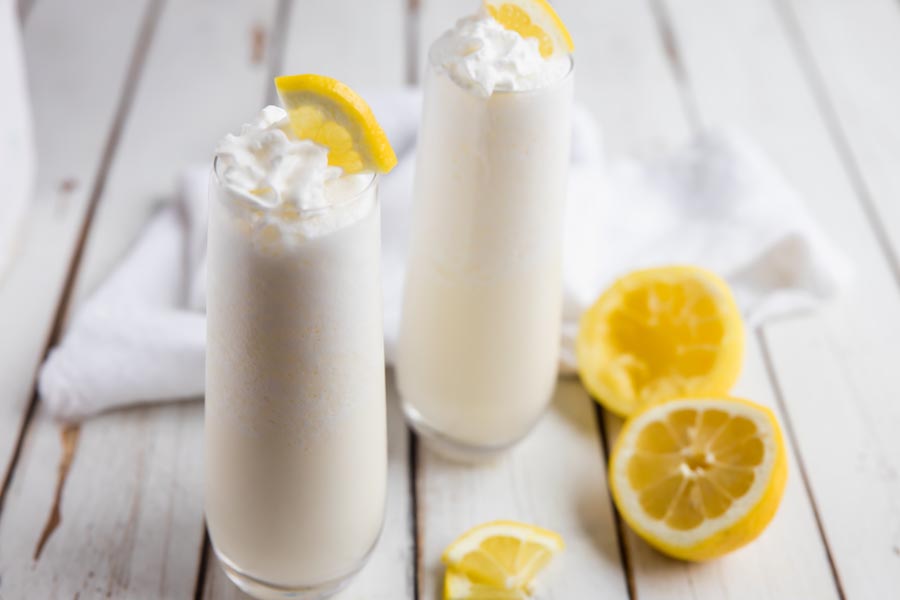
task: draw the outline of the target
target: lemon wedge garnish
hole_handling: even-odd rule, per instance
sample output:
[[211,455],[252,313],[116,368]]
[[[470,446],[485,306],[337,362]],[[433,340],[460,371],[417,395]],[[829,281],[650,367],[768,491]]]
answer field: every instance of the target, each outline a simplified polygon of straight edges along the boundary
[[387,173],[396,165],[397,159],[387,137],[367,103],[347,85],[330,77],[312,74],[277,76],[275,83],[280,98],[288,114],[292,129],[298,139],[311,140],[329,149],[328,160],[330,165],[341,167],[346,174],[367,171]]
[[713,273],[696,267],[676,266],[636,271],[617,280],[582,317],[576,342],[576,354],[579,375],[586,388],[604,407],[622,416],[629,416],[645,405],[676,397],[727,394],[739,376],[743,356],[744,330],[739,310],[726,283]]
[[[442,559],[448,568],[448,576],[460,580],[446,582],[445,593],[454,585],[454,590],[462,588],[462,579],[468,580],[480,593],[487,589],[528,591],[537,575],[564,546],[562,538],[554,532],[531,525],[512,521],[495,521],[472,528],[455,541],[445,550]],[[497,598],[516,598],[519,596],[493,596]]]
[[524,590],[500,588],[472,581],[467,576],[448,568],[444,583],[444,600],[526,600],[530,597]]
[[783,495],[787,474],[787,459],[782,433],[775,416],[769,409],[746,400],[729,397],[677,399],[650,406],[627,421],[615,444],[610,462],[609,477],[613,498],[622,517],[646,541],[664,553],[681,559],[700,560],[715,558],[744,545],[761,534],[775,514]]
[[545,58],[558,53],[570,53],[574,51],[574,45],[571,37],[563,22],[547,0],[485,0],[484,5],[491,16],[507,29],[518,32],[523,38],[534,38],[538,41],[538,45],[541,55]]

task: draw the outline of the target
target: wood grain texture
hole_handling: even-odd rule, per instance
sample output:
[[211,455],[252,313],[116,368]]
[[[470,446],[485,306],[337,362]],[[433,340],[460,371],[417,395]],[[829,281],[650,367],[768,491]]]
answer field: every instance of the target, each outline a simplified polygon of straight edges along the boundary
[[[900,228],[897,109],[900,104],[900,11],[894,0],[816,0],[707,2],[703,0],[585,1],[558,0],[555,4],[571,29],[577,45],[577,97],[598,117],[610,153],[653,151],[689,138],[693,123],[735,125],[757,140],[808,200],[823,225],[853,258],[858,286],[821,312],[773,323],[749,343],[746,370],[735,392],[776,408],[792,434],[791,472],[784,502],[773,524],[756,543],[722,560],[700,565],[670,561],[623,528],[627,574],[623,569],[593,406],[575,380],[562,380],[553,406],[533,434],[498,463],[473,468],[449,464],[423,448],[418,455],[419,566],[416,575],[408,437],[390,390],[390,496],[384,532],[372,560],[341,598],[398,600],[412,597],[417,574],[422,599],[440,598],[440,551],[467,527],[492,518],[517,518],[554,528],[565,536],[569,549],[548,579],[545,599],[626,598],[629,575],[638,598],[836,598],[888,598],[900,588],[900,405],[896,403],[900,297],[896,282]],[[32,397],[33,381],[92,201],[100,201],[72,298],[75,309],[126,249],[159,201],[171,196],[175,174],[184,164],[207,161],[216,140],[255,113],[270,90],[269,70],[326,72],[362,89],[403,82],[407,0],[373,3],[283,0],[289,19],[277,24],[276,0],[167,2],[123,129],[114,125],[140,30],[152,0],[137,2],[40,0],[28,14],[25,35],[40,153],[38,189],[14,269],[0,276],[0,394],[0,472],[9,469]],[[202,408],[196,404],[131,409],[93,419],[79,431],[59,427],[38,409],[22,441],[0,512],[0,598],[66,597],[193,598],[202,547]],[[421,70],[428,43],[478,3],[425,0],[419,3],[417,58]],[[201,582],[204,599],[242,598],[210,555]],[[275,25],[284,27],[283,56],[268,56]],[[609,416],[606,434],[614,440],[620,422]],[[836,566],[838,588],[830,568],[828,550]]]
[[248,4],[235,1],[193,0],[168,4],[147,62],[146,71],[139,84],[133,108],[123,134],[121,146],[114,159],[79,273],[75,294],[76,305],[94,289],[118,261],[155,210],[173,198],[178,175],[185,167],[210,164],[215,146],[225,132],[234,131],[258,112],[269,86],[266,62],[258,60],[257,38],[260,28],[268,32],[273,25],[276,1],[270,0]]
[[691,125],[685,117],[679,93],[678,73],[671,66],[671,50],[660,35],[647,2],[626,2],[614,0],[587,3],[576,0],[559,0],[553,4],[567,24],[576,43],[576,101],[587,107],[597,120],[603,142],[612,161],[625,154],[648,155],[674,147],[686,141],[692,133]]
[[418,53],[416,64],[415,81],[421,82],[428,64],[428,51],[431,44],[443,33],[453,27],[456,21],[461,18],[469,15],[478,7],[476,2],[461,2],[454,0],[420,0],[417,4],[416,45],[409,49]]
[[819,104],[825,117],[831,120],[830,127],[833,137],[845,154],[851,174],[858,178],[856,183],[860,197],[871,211],[869,217],[887,250],[892,253],[894,276],[900,282],[900,176],[897,163],[900,152],[900,121],[897,116],[900,99],[900,5],[894,0],[864,0],[848,3],[837,0],[794,0],[777,4],[795,47],[804,64],[807,80],[818,92]]
[[[274,59],[280,73],[316,72],[339,78],[353,87],[365,89],[378,85],[401,85],[403,81],[405,4],[398,1],[362,5],[351,0],[329,1],[317,0],[313,2],[293,3],[282,43],[283,55]],[[408,432],[397,405],[392,379],[388,377],[388,426],[389,448],[388,500],[383,531],[369,562],[339,597],[343,600],[399,600],[413,597],[414,580],[413,563],[413,517],[411,513]],[[211,552],[203,591],[206,599],[246,598],[227,578]]]
[[[80,594],[80,598],[121,597],[148,598],[188,598],[193,591],[199,541],[202,535],[199,424],[202,408],[195,403],[189,405],[141,408],[95,418],[83,426],[67,478],[60,489],[59,522],[46,538],[42,537],[49,516],[53,515],[58,470],[65,455],[59,428],[39,410],[28,434],[0,527],[3,577],[1,592],[4,598],[59,598]],[[35,560],[42,539],[45,543]]]
[[[845,595],[850,598],[888,597],[900,590],[900,477],[900,407],[895,398],[900,385],[896,341],[900,336],[900,295],[883,251],[873,233],[849,166],[843,159],[800,58],[796,54],[772,4],[749,1],[711,4],[700,0],[667,1],[699,113],[705,123],[728,122],[753,135],[807,201],[820,223],[853,260],[856,283],[837,301],[812,314],[767,325],[763,332],[773,369]],[[867,43],[862,32],[856,43]]]
[[[45,541],[37,561],[32,558],[53,506],[60,452],[59,426],[39,411],[30,426],[0,522],[0,570],[3,574],[1,593],[6,598],[69,597],[189,598],[194,592],[203,533],[202,502],[202,407],[197,403],[132,409],[96,418],[83,425],[64,487],[60,492],[60,521]],[[200,1],[167,4],[156,31],[120,142],[109,170],[77,280],[73,308],[93,289],[138,233],[152,208],[171,194],[177,172],[192,162],[208,162],[216,139],[257,110],[264,91],[265,66],[252,61],[252,30],[260,23],[268,27],[274,17],[274,2]],[[63,39],[77,30],[72,22],[97,22],[103,31],[119,29],[108,13],[83,14],[84,7],[56,32]],[[123,41],[122,48],[106,47],[102,56],[92,57],[100,73],[130,46]],[[62,110],[57,89],[47,102],[51,110]],[[59,78],[79,77],[82,69],[74,66]]]
[[[649,3],[604,2],[599,10],[583,3],[561,1],[556,2],[576,41],[579,73],[591,73],[577,80],[577,98],[588,105],[599,121],[613,159],[621,152],[644,154],[680,144],[691,134],[695,107],[689,96],[679,47],[660,24]],[[624,540],[635,591],[638,598],[835,598],[829,566],[815,522],[814,513],[791,454],[791,476],[779,514],[761,539],[744,549],[721,560],[701,565],[671,560],[654,551],[624,526]],[[759,347],[750,335],[743,374],[734,392],[776,409],[775,396]],[[613,443],[622,422],[614,416],[606,417],[608,439]]]
[[401,85],[404,81],[406,0],[380,0],[376,3],[350,0],[303,0],[292,7],[287,38],[281,63],[281,72],[286,74],[310,72],[324,74],[338,79],[359,90],[375,87]]
[[490,520],[511,519],[546,527],[559,533],[566,542],[566,550],[542,580],[541,598],[561,600],[602,596],[607,599],[627,598],[626,582],[621,563],[593,404],[576,379],[562,379],[558,384],[553,403],[535,429],[519,444],[494,462],[472,466],[447,461],[425,447],[421,449],[418,479],[419,527],[421,560],[420,597],[427,600],[439,600],[444,572],[440,557],[444,549],[467,529]]
[[[10,269],[0,275],[0,329],[4,341],[0,347],[0,394],[0,482],[5,480],[33,394],[35,373],[44,353],[70,267],[70,260],[81,235],[105,149],[110,138],[119,100],[148,2],[119,3],[114,0],[92,0],[76,6],[64,1],[46,0],[32,12],[24,27],[24,42],[32,96],[39,173],[36,189]],[[104,14],[119,26],[110,29],[95,19],[74,32],[69,30],[70,23],[84,13]],[[65,111],[60,107],[65,97]]]

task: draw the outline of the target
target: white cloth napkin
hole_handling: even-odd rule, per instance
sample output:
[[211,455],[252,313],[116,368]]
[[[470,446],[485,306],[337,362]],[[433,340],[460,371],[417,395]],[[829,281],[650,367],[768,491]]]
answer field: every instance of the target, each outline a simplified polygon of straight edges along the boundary
[[[572,163],[565,230],[564,269],[565,300],[561,368],[574,367],[573,342],[580,314],[617,275],[639,267],[678,263],[701,264],[723,275],[731,284],[749,323],[756,324],[771,316],[813,307],[836,292],[846,283],[850,271],[843,256],[820,231],[797,196],[752,145],[733,134],[718,133],[701,136],[686,147],[652,160],[607,162],[602,155],[592,118],[580,108],[574,118]],[[77,418],[125,404],[200,396],[204,388],[205,231],[208,166],[186,170],[181,179],[176,203],[161,210],[111,276],[79,310],[60,346],[52,351],[40,374],[39,391],[49,410],[62,417]],[[419,116],[420,96],[407,90],[366,94],[401,158],[397,168],[381,182],[386,359],[391,362],[399,322],[413,180],[415,134]]]
[[3,183],[2,201],[0,201],[0,283],[10,263],[16,246],[20,242],[21,228],[28,202],[31,197],[35,168],[35,153],[24,61],[15,0],[0,0],[0,79],[3,83],[0,95],[0,177]]

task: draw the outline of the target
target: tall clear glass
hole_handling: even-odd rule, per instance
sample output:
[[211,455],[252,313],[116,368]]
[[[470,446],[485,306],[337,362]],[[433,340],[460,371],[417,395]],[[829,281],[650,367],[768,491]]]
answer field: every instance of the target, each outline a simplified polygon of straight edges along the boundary
[[485,98],[464,90],[431,63],[426,73],[423,114],[417,155],[413,224],[396,368],[404,412],[410,424],[439,450],[464,459],[495,453],[515,443],[533,427],[552,398],[557,372],[561,315],[561,234],[569,163],[574,64],[561,80],[534,91],[496,92]]
[[384,513],[387,462],[380,256],[380,220],[376,176],[361,189],[331,191],[343,195],[334,206],[307,212],[266,206],[225,186],[214,168],[211,181],[208,257],[207,391],[205,405],[206,517],[213,546],[229,577],[246,592],[259,598],[321,598],[338,591],[365,562],[379,535]]

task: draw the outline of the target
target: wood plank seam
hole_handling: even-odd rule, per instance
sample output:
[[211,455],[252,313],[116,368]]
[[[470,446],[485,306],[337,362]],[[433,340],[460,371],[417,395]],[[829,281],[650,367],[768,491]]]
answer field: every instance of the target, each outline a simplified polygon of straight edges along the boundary
[[880,216],[879,211],[862,171],[859,160],[853,150],[834,103],[829,96],[820,67],[798,22],[798,17],[789,2],[776,1],[772,3],[781,24],[806,77],[806,81],[824,122],[828,133],[846,170],[849,179],[881,251],[885,257],[896,283],[900,288],[900,248],[894,246]]
[[37,0],[18,0],[17,5],[17,10],[20,22],[23,26],[33,8]]
[[[164,0],[151,0],[146,11],[135,45],[116,111],[93,183],[84,217],[69,264],[51,328],[43,347],[42,355],[45,359],[49,351],[60,339],[80,266],[89,235],[92,221],[96,213],[110,167],[121,137],[124,125],[131,107],[136,88],[162,11]],[[6,475],[0,485],[0,515],[2,515],[7,489],[14,475],[23,445],[34,416],[38,400],[36,371],[32,385],[33,391],[22,422]]]
[[[680,101],[685,112],[688,123],[692,129],[698,129],[700,123],[699,110],[696,102],[690,91],[688,76],[677,40],[665,7],[659,0],[648,0],[650,11],[654,18],[668,65],[673,77]],[[631,600],[637,600],[637,585],[635,581],[634,567],[631,562],[631,550],[628,545],[627,527],[610,493],[609,503],[612,507],[622,569],[625,576],[626,589]],[[611,452],[610,442],[611,434],[608,428],[606,411],[598,404],[595,408],[597,419],[597,426],[600,436],[600,446],[603,451],[603,465],[608,466]]]
[[689,123],[694,130],[698,129],[700,125],[699,110],[696,100],[691,92],[689,79],[668,11],[661,0],[648,0],[651,13],[655,20],[667,61],[673,74],[673,78],[676,83],[679,96]]
[[204,531],[203,540],[200,547],[200,554],[198,562],[198,566],[193,598],[196,600],[202,600],[206,581],[206,574],[208,567],[208,558],[210,547],[210,541],[208,529],[204,520]]
[[277,92],[272,82],[276,76],[281,75],[282,67],[284,61],[285,43],[287,35],[287,28],[293,10],[294,0],[278,0],[273,28],[269,37],[268,56],[268,75],[266,83],[264,101],[266,105],[279,104]]
[[49,514],[35,548],[32,559],[37,563],[48,540],[61,522],[61,506],[63,491],[77,448],[80,431],[80,426],[76,424],[63,426],[61,433],[61,441],[62,451],[58,467],[57,482],[53,503]]
[[[410,503],[410,535],[412,542],[412,562],[406,566],[408,570],[407,579],[412,581],[413,600],[421,599],[422,589],[421,573],[424,567],[423,561],[421,524],[425,521],[419,518],[421,510],[420,501],[423,496],[419,494],[420,478],[420,442],[415,432],[407,426],[409,460],[408,465]],[[419,83],[419,63],[418,54],[420,34],[420,0],[407,0],[405,15],[405,79],[408,84],[414,86]]]
[[[638,596],[636,589],[633,567],[631,563],[624,522],[610,492],[608,500],[613,509],[615,530],[618,546],[621,565],[625,576],[627,593],[630,600],[637,600]],[[604,469],[609,465],[611,450],[606,420],[607,412],[595,401],[594,408],[601,445]]]
[[799,441],[789,417],[783,391],[775,372],[774,365],[768,343],[763,329],[757,329],[756,334],[759,341],[763,359],[773,390],[776,402],[784,422],[784,431],[789,440],[794,452],[794,459],[805,490],[809,498],[815,522],[821,538],[837,592],[841,600],[846,600],[846,596],[840,575],[812,488],[810,484],[806,466],[799,448]]
[[[790,440],[795,461],[801,474],[801,478],[826,555],[836,591],[842,600],[846,598],[839,573],[821,519],[816,499],[809,482],[792,423],[784,401],[782,390],[762,328],[755,331],[761,347],[762,356],[768,379],[774,393],[786,434]],[[694,95],[689,76],[680,58],[677,37],[671,24],[671,19],[666,9],[659,0],[649,0],[652,12],[667,46],[671,45],[672,49],[666,53],[679,85],[679,92],[684,103],[683,108],[692,127],[699,131],[702,122],[699,117],[698,103]]]
[[418,84],[420,67],[419,62],[420,24],[420,0],[407,0],[405,28],[406,41],[405,52],[406,80],[408,84],[414,85]]
[[419,470],[419,458],[420,442],[414,431],[407,426],[409,460],[408,464],[410,503],[410,534],[413,546],[413,561],[407,565],[408,572],[407,576],[412,582],[414,600],[419,600],[421,592],[420,574],[423,568],[422,543],[421,545],[420,517]]

